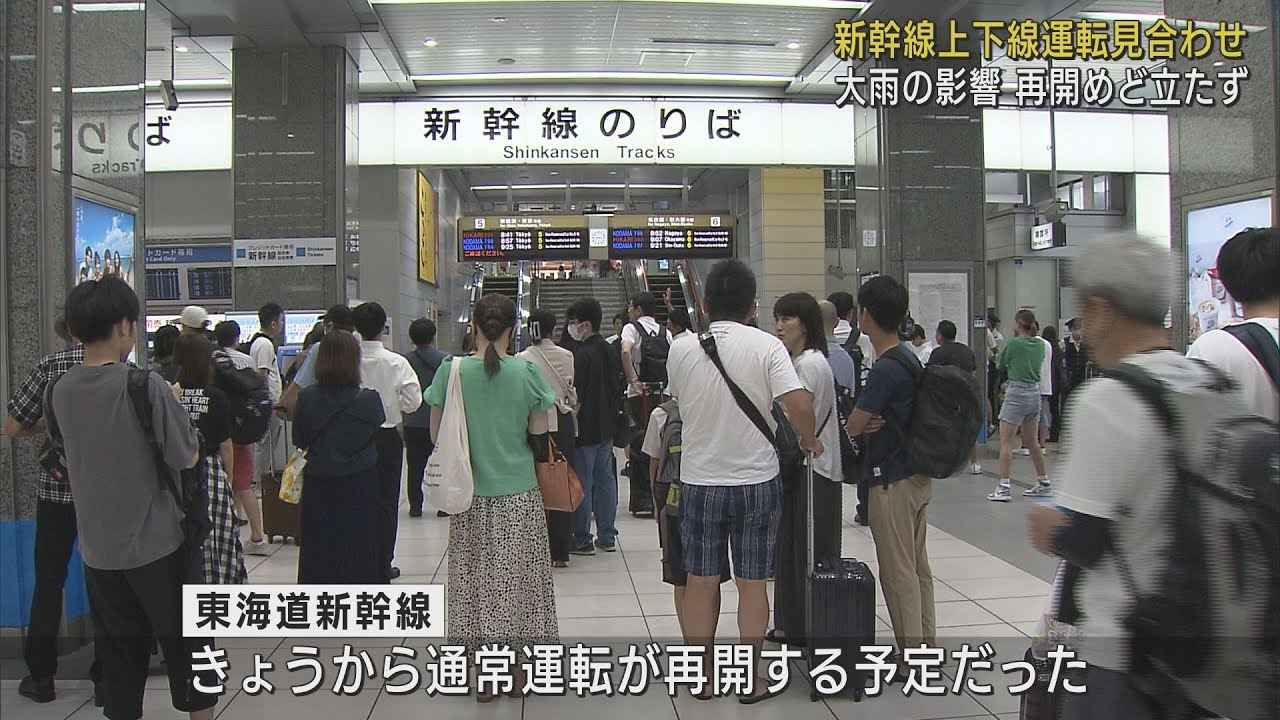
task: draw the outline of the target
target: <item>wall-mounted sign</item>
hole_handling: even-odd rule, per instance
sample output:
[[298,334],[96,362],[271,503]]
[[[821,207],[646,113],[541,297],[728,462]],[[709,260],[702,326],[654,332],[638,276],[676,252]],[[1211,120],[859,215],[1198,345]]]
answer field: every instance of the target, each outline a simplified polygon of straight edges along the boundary
[[[577,97],[551,97],[536,99],[499,98],[488,100],[431,98],[411,101],[360,103],[360,165],[428,165],[445,166],[555,164],[608,164],[853,166],[853,115],[827,102],[810,103],[757,100],[658,99],[627,97],[588,101]],[[147,172],[225,169],[231,168],[232,111],[230,105],[184,106],[175,112],[156,107],[146,109],[146,128],[133,128],[134,145],[144,145]],[[123,138],[137,122],[136,116],[119,131]],[[141,153],[129,147],[135,158]]]
[[234,267],[301,266],[336,265],[336,239],[332,237],[314,238],[246,239],[235,239],[234,244]]
[[120,277],[136,288],[137,272],[134,254],[135,214],[130,211],[83,197],[77,196],[73,200],[74,227],[74,248],[70,259],[73,284],[110,276]]
[[605,228],[590,228],[590,247],[595,248],[607,247],[609,243],[608,238],[608,230]]
[[1063,221],[1049,223],[1033,226],[1031,233],[1030,249],[1037,251],[1066,246],[1066,227]]
[[864,230],[862,233],[862,241],[863,247],[870,248],[877,247],[878,241],[877,231],[873,230]]
[[460,218],[458,222],[458,256],[461,261],[499,262],[517,260],[570,260],[587,258],[589,237],[586,217],[579,215],[563,216],[472,216]]
[[616,215],[609,218],[609,253],[611,258],[724,258],[733,256],[735,217],[725,215],[712,215],[657,214],[653,215]]
[[418,280],[436,285],[437,267],[437,230],[436,197],[434,190],[425,176],[420,171],[417,175],[417,215],[418,219],[417,240],[418,262]]

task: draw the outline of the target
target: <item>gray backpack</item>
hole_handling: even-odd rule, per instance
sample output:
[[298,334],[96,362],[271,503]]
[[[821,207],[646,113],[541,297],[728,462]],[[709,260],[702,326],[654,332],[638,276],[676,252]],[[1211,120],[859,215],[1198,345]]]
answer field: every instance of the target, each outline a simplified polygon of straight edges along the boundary
[[657,467],[656,484],[670,486],[666,500],[669,514],[676,515],[679,511],[679,495],[682,443],[682,421],[676,400],[670,400],[658,406],[668,414],[661,433],[661,441],[664,452],[662,460]]
[[[1193,394],[1175,393],[1139,366],[1124,364],[1106,373],[1135,391],[1154,412],[1168,432],[1176,476],[1168,502],[1169,527],[1164,528],[1163,565],[1147,569],[1129,561],[1124,547],[1113,547],[1122,576],[1134,599],[1126,625],[1132,634],[1131,656],[1134,679],[1152,702],[1162,706],[1162,716],[1177,717],[1190,704],[1232,720],[1271,719],[1280,703],[1280,530],[1280,426],[1265,418],[1236,414],[1223,394],[1235,387],[1232,381],[1211,365],[1198,361],[1214,378],[1212,384]],[[1150,580],[1141,587],[1134,574],[1146,575]],[[1191,457],[1183,448],[1192,448],[1200,455]]]

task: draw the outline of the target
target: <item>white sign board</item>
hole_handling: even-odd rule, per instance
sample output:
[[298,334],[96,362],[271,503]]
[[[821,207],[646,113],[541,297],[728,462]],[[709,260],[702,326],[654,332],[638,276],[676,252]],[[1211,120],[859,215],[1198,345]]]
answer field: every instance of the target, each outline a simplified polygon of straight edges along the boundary
[[1030,250],[1044,250],[1054,248],[1053,227],[1053,223],[1048,223],[1039,225],[1033,226],[1031,233],[1031,237]]
[[188,171],[230,169],[232,161],[231,107],[222,105],[186,105],[175,111],[168,111],[161,107],[146,108],[145,167],[146,172]]
[[968,274],[958,272],[908,272],[908,285],[910,312],[916,324],[924,328],[927,338],[932,342],[939,322],[949,320],[957,326],[956,341],[968,345],[970,335],[967,320],[969,316],[969,297]]
[[[853,113],[830,104],[747,100],[621,98],[597,100],[552,97],[539,99],[416,99],[400,102],[360,103],[360,165],[429,165],[444,166],[568,164],[637,165],[853,166]],[[145,142],[147,172],[229,169],[232,156],[232,111],[229,105],[185,106],[173,112],[156,107],[147,108]]]
[[862,234],[862,241],[863,247],[872,248],[877,247],[877,231],[873,230],[864,230]]
[[589,246],[593,248],[600,247],[608,247],[608,228],[589,228]]
[[299,266],[319,266],[336,264],[336,239],[332,237],[316,238],[242,239],[234,240],[234,267]]

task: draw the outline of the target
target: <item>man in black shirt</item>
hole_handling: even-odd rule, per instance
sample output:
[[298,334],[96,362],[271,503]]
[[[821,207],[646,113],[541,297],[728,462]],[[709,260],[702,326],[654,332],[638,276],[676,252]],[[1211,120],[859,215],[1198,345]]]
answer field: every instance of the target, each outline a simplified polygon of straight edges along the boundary
[[[585,497],[575,512],[575,533],[573,555],[593,555],[597,547],[607,552],[615,552],[617,532],[615,522],[618,497],[617,476],[614,470],[613,445],[615,422],[621,399],[620,364],[614,353],[614,347],[598,334],[603,314],[600,303],[592,298],[583,298],[573,304],[567,314],[572,319],[567,328],[577,345],[574,351],[574,382],[580,405],[578,420],[579,433],[571,464],[582,485]],[[597,535],[594,544],[591,527],[594,516]]]
[[[967,372],[976,373],[976,358],[972,349],[962,343],[956,342],[957,328],[953,322],[944,319],[938,325],[935,338],[936,346],[929,358],[929,365],[950,366],[957,367]],[[977,449],[976,444],[971,453],[971,474],[978,475],[982,473],[982,468],[977,458]]]

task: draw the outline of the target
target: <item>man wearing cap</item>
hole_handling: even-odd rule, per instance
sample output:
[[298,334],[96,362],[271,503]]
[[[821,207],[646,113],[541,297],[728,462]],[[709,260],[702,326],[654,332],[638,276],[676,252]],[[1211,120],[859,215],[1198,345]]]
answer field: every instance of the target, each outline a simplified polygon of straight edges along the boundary
[[184,308],[181,314],[179,321],[181,333],[185,335],[196,334],[208,334],[209,315],[206,309],[202,307],[192,305]]
[[[296,374],[292,383],[284,392],[280,403],[291,417],[293,414],[299,393],[305,388],[315,384],[315,368],[318,352],[309,352]],[[335,328],[355,333],[359,341],[359,334],[355,332],[351,309],[343,303],[330,307],[320,319],[323,323],[323,329],[326,334]]]

